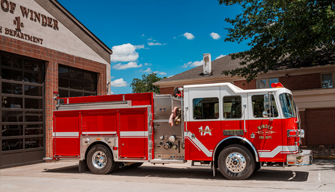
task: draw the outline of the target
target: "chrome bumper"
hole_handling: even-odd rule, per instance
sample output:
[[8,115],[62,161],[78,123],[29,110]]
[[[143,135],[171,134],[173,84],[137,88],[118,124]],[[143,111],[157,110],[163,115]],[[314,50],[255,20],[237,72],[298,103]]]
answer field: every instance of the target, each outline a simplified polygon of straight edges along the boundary
[[313,160],[312,150],[302,150],[302,153],[295,154],[291,154],[287,155],[287,165],[311,165]]

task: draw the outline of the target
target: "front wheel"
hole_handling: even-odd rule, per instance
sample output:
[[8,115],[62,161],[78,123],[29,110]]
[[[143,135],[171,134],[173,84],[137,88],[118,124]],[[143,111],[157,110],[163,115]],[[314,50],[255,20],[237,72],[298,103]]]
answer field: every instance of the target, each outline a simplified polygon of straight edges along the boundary
[[117,165],[116,164],[113,160],[113,158],[111,152],[106,146],[98,144],[98,145],[93,146],[89,151],[87,155],[87,159],[86,159],[88,167],[92,173],[97,174],[106,174],[114,170]]
[[253,157],[249,150],[243,146],[241,145],[235,144],[227,147],[223,149],[220,153],[218,157],[218,164],[220,171],[225,178],[232,180],[241,180],[246,179],[251,176],[255,169],[255,162]]
[[254,172],[255,172],[261,169],[261,162],[256,162],[255,164],[255,168]]

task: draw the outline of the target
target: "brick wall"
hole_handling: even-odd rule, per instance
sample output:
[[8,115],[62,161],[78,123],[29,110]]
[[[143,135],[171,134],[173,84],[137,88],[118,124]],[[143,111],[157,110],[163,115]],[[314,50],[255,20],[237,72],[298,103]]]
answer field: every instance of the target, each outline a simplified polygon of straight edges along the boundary
[[174,92],[174,87],[169,87],[165,88],[160,88],[160,94],[173,94]]
[[[306,132],[307,127],[306,126],[306,112],[304,111],[299,111],[299,115],[301,124],[301,129],[304,129]],[[302,140],[302,145],[305,146],[307,145],[306,134],[304,139],[303,137]]]
[[256,89],[256,80],[253,80],[250,82],[248,84],[246,80],[241,80],[239,81],[234,81],[234,85],[239,87],[243,89]]
[[279,78],[279,82],[281,82],[284,86],[285,87],[291,90],[299,90],[312,89],[321,88],[321,77],[319,73],[316,73],[314,74],[299,75],[295,76],[281,77]]
[[321,109],[306,109],[305,113],[305,117],[306,127],[305,125],[306,137],[307,145],[335,145],[335,108],[325,108]]
[[33,58],[45,61],[45,126],[46,152],[46,156],[52,156],[52,112],[56,102],[52,99],[54,91],[58,91],[58,65],[60,64],[90,71],[98,73],[98,82],[97,91],[98,95],[102,95],[106,94],[106,65],[104,64],[67,54],[49,49],[33,44],[10,38],[2,36],[0,36],[0,51],[3,51]]

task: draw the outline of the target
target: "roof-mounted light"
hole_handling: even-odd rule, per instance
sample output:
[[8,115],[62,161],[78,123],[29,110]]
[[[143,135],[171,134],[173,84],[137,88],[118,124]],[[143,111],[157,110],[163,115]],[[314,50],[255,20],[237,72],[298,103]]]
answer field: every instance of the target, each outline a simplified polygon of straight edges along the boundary
[[275,83],[272,83],[271,86],[273,88],[284,88],[284,86],[279,82]]

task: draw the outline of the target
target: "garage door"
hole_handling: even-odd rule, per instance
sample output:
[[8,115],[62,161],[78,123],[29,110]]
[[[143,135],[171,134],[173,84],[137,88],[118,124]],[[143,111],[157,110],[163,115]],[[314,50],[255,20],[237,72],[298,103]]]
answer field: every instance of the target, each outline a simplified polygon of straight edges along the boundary
[[1,104],[0,108],[1,124],[1,130],[0,141],[1,145],[0,152],[0,166],[1,168],[37,162],[41,162],[45,152],[44,142],[44,63],[45,62],[2,52],[0,52],[0,70],[1,74],[0,81]]

